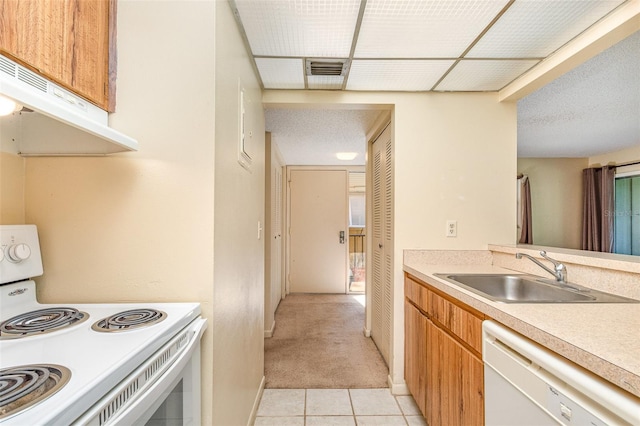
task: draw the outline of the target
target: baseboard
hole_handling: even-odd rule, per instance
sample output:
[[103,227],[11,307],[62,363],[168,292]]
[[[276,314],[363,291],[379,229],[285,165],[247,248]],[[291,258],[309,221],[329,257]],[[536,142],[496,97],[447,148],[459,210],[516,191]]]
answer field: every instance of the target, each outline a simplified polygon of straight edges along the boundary
[[259,387],[257,395],[252,408],[249,420],[246,426],[251,426],[255,424],[256,419],[258,410],[262,396],[264,391],[266,378],[263,376]]
[[391,394],[396,395],[410,395],[410,393],[406,383],[393,383],[393,381],[390,375],[389,375],[387,379],[388,380],[388,384]]
[[366,328],[367,327],[363,328],[363,332],[364,336],[368,338],[371,337],[371,330]]
[[273,337],[273,335],[275,328],[276,324],[274,319],[270,329],[264,331],[264,338],[269,338]]

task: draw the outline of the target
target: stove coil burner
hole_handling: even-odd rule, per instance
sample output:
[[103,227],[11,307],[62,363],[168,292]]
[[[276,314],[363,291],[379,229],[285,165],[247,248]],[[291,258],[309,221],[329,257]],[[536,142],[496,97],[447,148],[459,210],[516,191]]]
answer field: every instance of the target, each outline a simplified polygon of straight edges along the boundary
[[55,393],[59,390],[70,380],[71,372],[67,368],[54,364],[40,365],[34,364],[0,369],[0,419],[14,415],[39,402],[47,398]]
[[18,315],[0,323],[0,340],[24,337],[34,335],[55,331],[76,324],[78,324],[88,319],[89,315],[76,309],[67,307],[52,307],[28,312]]
[[124,311],[98,321],[91,326],[93,330],[101,332],[110,332],[127,331],[133,329],[152,325],[164,320],[168,315],[164,312],[153,309],[134,309],[132,310]]

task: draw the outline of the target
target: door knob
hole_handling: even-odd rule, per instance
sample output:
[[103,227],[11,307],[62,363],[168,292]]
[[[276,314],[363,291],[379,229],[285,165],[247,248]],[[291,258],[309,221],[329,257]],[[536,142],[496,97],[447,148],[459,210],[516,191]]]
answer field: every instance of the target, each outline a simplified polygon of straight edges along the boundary
[[379,243],[378,246],[381,250],[383,246],[382,243]]

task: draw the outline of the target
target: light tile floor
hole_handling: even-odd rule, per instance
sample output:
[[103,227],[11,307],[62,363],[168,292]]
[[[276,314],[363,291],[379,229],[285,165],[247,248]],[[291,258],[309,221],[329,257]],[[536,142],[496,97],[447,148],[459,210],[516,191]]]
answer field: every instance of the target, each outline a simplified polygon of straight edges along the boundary
[[392,426],[396,425],[425,426],[425,421],[411,396],[393,396],[388,389],[266,389],[263,394],[254,426],[308,426],[377,425]]

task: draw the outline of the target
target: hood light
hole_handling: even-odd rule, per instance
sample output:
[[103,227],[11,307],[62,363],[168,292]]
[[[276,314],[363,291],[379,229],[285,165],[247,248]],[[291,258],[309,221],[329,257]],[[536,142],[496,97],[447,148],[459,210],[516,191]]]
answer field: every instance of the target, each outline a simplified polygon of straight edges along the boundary
[[336,156],[339,160],[348,161],[352,160],[356,158],[358,154],[354,152],[340,152],[336,154]]
[[11,114],[14,112],[21,110],[22,107],[13,100],[0,95],[0,116],[6,116]]

